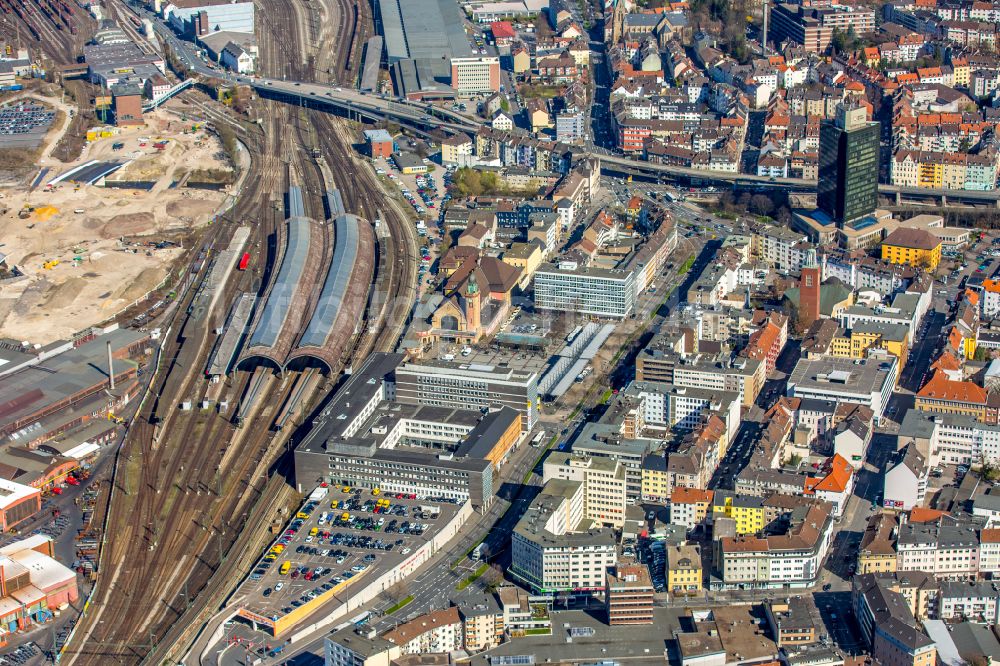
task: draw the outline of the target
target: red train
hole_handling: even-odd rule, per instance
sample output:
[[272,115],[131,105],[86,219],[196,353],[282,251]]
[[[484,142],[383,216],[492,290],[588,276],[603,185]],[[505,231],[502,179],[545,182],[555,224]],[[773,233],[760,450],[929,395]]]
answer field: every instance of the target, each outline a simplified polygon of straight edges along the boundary
[[242,271],[247,269],[250,261],[250,253],[247,252],[243,254],[238,265],[238,269]]

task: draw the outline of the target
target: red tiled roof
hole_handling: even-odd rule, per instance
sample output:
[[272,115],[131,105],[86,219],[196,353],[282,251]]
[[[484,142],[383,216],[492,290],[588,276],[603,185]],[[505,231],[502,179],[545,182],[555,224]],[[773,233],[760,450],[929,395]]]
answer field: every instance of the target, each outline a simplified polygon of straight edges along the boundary
[[909,522],[914,523],[926,523],[936,521],[947,513],[943,511],[922,507],[914,507],[909,514]]
[[936,370],[930,379],[917,393],[918,397],[978,404],[985,404],[987,399],[987,391],[970,381],[951,381],[941,370]]
[[838,492],[836,493],[844,492],[847,488],[854,470],[850,463],[843,457],[836,453],[830,460],[830,472],[815,485],[814,490],[819,491]]
[[517,34],[513,27],[509,22],[503,21],[498,21],[490,24],[490,28],[493,35],[494,39],[507,38],[513,38],[517,36]]
[[947,353],[943,353],[932,363],[931,368],[949,371],[958,371],[961,367],[959,361],[953,354]]
[[986,543],[1000,543],[1000,529],[993,528],[991,529],[983,529],[980,534],[980,541]]
[[713,490],[708,490],[693,488],[680,487],[674,489],[670,499],[672,504],[705,503],[710,503],[714,495]]

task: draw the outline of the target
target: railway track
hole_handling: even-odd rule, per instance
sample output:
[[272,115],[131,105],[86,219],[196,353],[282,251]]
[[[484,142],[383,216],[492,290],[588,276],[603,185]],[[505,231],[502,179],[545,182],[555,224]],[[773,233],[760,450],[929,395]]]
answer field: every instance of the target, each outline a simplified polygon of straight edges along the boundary
[[[277,437],[270,432],[283,406],[297,401],[301,406],[292,422],[299,421],[306,407],[322,397],[323,386],[306,372],[287,372],[284,377],[266,376],[241,428],[237,429],[226,415],[194,410],[173,416],[173,427],[156,441],[156,422],[150,405],[143,405],[121,454],[96,594],[64,656],[71,664],[152,663],[179,658],[243,573],[244,558],[254,558],[274,509],[291,499],[292,491],[272,469],[282,469],[285,439],[295,428],[284,428]],[[401,211],[390,205],[380,212],[371,205],[386,198],[372,171],[352,153],[350,131],[344,122],[323,112],[258,100],[259,129],[240,124],[191,93],[183,96],[214,123],[231,123],[250,152],[253,166],[243,186],[244,195],[226,219],[254,225],[251,241],[263,250],[285,217],[277,199],[293,178],[302,186],[307,214],[317,219],[325,218],[322,196],[328,187],[340,189],[347,209],[371,220],[379,216],[389,232],[378,236],[376,279],[362,332],[345,342],[340,371],[376,350],[394,350],[415,297],[417,257],[415,232]],[[308,47],[298,14],[277,0],[263,1],[260,45],[263,63],[275,63],[271,74],[318,80],[316,49]],[[196,405],[211,395],[222,394],[234,410],[254,374],[240,370],[227,379],[221,391],[200,380],[158,377],[157,393],[168,406],[183,397]],[[372,31],[366,2],[353,1],[355,20],[338,22],[337,44],[352,43],[348,53],[330,63],[333,70],[348,73],[358,66],[353,54]],[[220,302],[231,302],[239,290],[258,289],[267,282],[273,257],[231,284]],[[174,372],[200,373],[212,345],[206,343],[188,354],[194,361]],[[177,356],[185,340],[167,340],[164,357]],[[330,165],[335,183],[326,182],[315,151]],[[350,9],[353,0],[330,0],[330,12]],[[185,396],[170,393],[175,384],[184,388]]]
[[[140,663],[186,612],[223,562],[227,552],[244,527],[243,522],[260,499],[267,484],[267,468],[273,463],[268,426],[292,382],[287,387],[270,383],[267,396],[249,416],[248,426],[238,431],[226,415],[211,411],[171,412],[172,428],[158,432],[153,400],[140,410],[120,454],[96,593],[64,655],[71,664]],[[241,222],[256,222],[250,243],[266,246],[266,237],[274,231],[274,215],[269,215],[270,194],[282,183],[284,170],[276,162],[272,138],[281,136],[276,119],[262,132],[245,131],[242,139],[250,152],[253,166],[243,185],[245,195],[227,217]],[[190,400],[195,407],[213,389],[205,379],[191,379],[203,369],[211,344],[200,344],[187,366],[156,377],[153,391],[171,411],[180,399]],[[230,302],[238,290],[250,289],[264,279],[266,268],[259,265],[229,286],[221,301]],[[252,373],[237,372],[223,386],[222,396],[241,396]],[[166,364],[179,355],[185,340],[173,337],[166,341],[162,354]],[[182,302],[172,330],[179,330],[188,302]],[[219,242],[229,225],[216,225]],[[184,297],[189,300],[195,291],[192,287]]]

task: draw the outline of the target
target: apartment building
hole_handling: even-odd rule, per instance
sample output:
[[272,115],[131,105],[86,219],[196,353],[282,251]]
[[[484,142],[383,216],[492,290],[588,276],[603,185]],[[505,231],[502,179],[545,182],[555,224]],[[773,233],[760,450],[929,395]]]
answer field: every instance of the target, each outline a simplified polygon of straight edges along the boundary
[[896,542],[898,571],[923,571],[941,580],[971,580],[976,578],[979,571],[979,537],[976,529],[972,524],[946,519],[937,522],[925,523],[908,522],[900,525]]
[[401,647],[377,636],[374,628],[363,628],[357,629],[352,625],[335,632],[324,639],[324,666],[388,666],[402,655]]
[[673,595],[691,595],[700,591],[703,587],[703,573],[701,551],[697,545],[687,544],[666,546],[666,589]]
[[852,582],[852,608],[873,656],[882,663],[897,666],[935,666],[937,659],[936,645],[921,628],[909,605],[900,593],[894,590],[879,577],[874,574],[854,575]]
[[617,543],[614,532],[608,528],[595,528],[585,516],[585,491],[583,482],[552,478],[548,481],[515,526],[511,539],[511,564],[509,574],[539,594],[565,591],[582,592],[604,590],[606,570],[616,563]]
[[601,525],[620,528],[625,524],[626,494],[625,469],[621,462],[608,458],[594,457],[583,454],[553,452],[546,459],[543,465],[543,483],[553,479],[559,479],[575,481],[583,484],[584,501],[584,517]]
[[452,606],[448,608],[435,611],[422,615],[383,634],[382,638],[400,647],[402,655],[417,655],[435,653],[450,653],[464,648],[464,626],[458,607]]
[[937,615],[938,619],[956,621],[966,620],[992,625],[1000,623],[1000,591],[995,581],[947,581],[940,584]]
[[897,570],[898,559],[894,543],[895,539],[895,532],[898,527],[898,519],[895,514],[879,512],[872,515],[869,519],[858,550],[856,573],[860,575],[876,573],[891,573]]
[[929,469],[926,459],[920,452],[920,447],[918,443],[911,441],[902,445],[890,461],[883,476],[883,507],[905,511],[922,504],[926,494]]
[[[642,434],[652,431],[673,430],[688,431],[700,429],[711,415],[717,416],[725,423],[727,442],[735,436],[740,423],[740,396],[734,391],[720,391],[694,387],[678,386],[662,382],[632,381],[619,395],[618,401],[634,400],[637,426],[636,432]],[[719,453],[724,456],[725,450]]]
[[734,522],[736,536],[756,535],[764,529],[765,521],[765,512],[762,498],[757,496],[742,495],[726,491],[719,490],[714,492],[711,508],[710,519],[714,522],[721,518],[729,518]]
[[928,452],[927,466],[934,467],[944,464],[963,465],[978,464],[982,461],[994,463],[1000,461],[1000,425],[980,422],[976,417],[966,414],[935,413],[928,411],[908,410],[902,420],[897,437],[898,442],[905,444],[911,441],[919,442],[921,450]]
[[831,508],[827,503],[815,501],[802,510],[788,514],[787,531],[783,534],[764,537],[751,536],[722,539],[716,543],[715,566],[718,578],[712,578],[712,589],[755,589],[811,587],[816,583],[831,542],[833,518]]
[[714,491],[694,488],[682,488],[675,488],[669,498],[670,523],[680,525],[690,529],[705,524],[712,509],[712,504],[714,496]]

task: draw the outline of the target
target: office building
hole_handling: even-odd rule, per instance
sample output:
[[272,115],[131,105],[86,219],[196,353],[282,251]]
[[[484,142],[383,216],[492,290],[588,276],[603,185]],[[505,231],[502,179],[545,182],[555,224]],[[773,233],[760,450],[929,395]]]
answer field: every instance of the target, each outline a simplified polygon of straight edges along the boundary
[[616,563],[617,543],[614,532],[608,528],[595,528],[585,514],[585,488],[582,482],[550,478],[515,526],[511,539],[511,564],[508,573],[535,592],[552,593],[563,591],[596,591],[604,589],[607,569]]
[[452,403],[446,406],[434,406],[391,400],[397,391],[391,379],[403,356],[392,354],[372,354],[361,369],[353,374],[314,421],[314,427],[296,449],[294,454],[296,486],[305,493],[322,483],[446,498],[460,503],[468,501],[478,509],[487,508],[494,498],[494,475],[522,435],[522,414],[505,405],[491,411],[464,409]]
[[686,354],[671,348],[663,337],[657,336],[636,357],[636,380],[640,382],[651,381],[669,383],[675,386],[716,391],[731,391],[736,393],[742,406],[752,407],[766,379],[766,360],[738,356],[734,357],[726,351],[716,354]]
[[898,358],[886,352],[884,356],[873,355],[863,359],[820,357],[812,359],[800,358],[788,379],[787,394],[793,397],[860,404],[870,408],[876,419],[882,419],[897,380],[898,372]]
[[505,406],[515,410],[521,414],[523,430],[528,431],[534,427],[538,417],[538,376],[535,372],[515,369],[508,366],[465,363],[454,361],[403,362],[395,370],[395,399],[401,403],[459,408],[469,410],[495,409]]
[[775,600],[764,603],[764,608],[767,619],[773,635],[778,646],[787,648],[815,643],[818,639],[816,628],[811,616],[808,602],[799,595],[782,600]]
[[582,482],[584,487],[584,517],[602,525],[610,527],[622,527],[625,521],[626,495],[625,468],[621,463],[613,459],[553,451],[546,459],[543,465],[543,483],[551,479],[561,479]]
[[364,136],[366,147],[366,152],[370,158],[383,158],[388,159],[396,149],[396,144],[391,134],[385,129],[364,130]]
[[883,240],[881,250],[881,259],[893,264],[903,264],[925,269],[929,272],[933,272],[940,262],[942,254],[942,241],[928,230],[902,227],[895,230]]
[[635,276],[632,271],[579,266],[574,262],[560,262],[559,266],[547,263],[539,267],[534,276],[534,300],[536,308],[543,310],[552,310],[619,319],[623,319],[634,312],[636,295]]
[[836,117],[833,121],[823,121],[820,132],[819,177],[817,192],[817,204],[820,209],[839,225],[873,215],[878,201],[878,182],[880,127],[879,122],[867,122],[867,108],[860,106],[842,105],[838,106]]
[[605,606],[609,625],[652,624],[655,592],[647,566],[637,564],[625,565],[619,564],[613,573],[608,571],[605,587]]
[[457,57],[451,59],[451,84],[458,97],[469,97],[485,93],[500,91],[500,67],[499,58],[494,56],[484,56],[482,57]]

